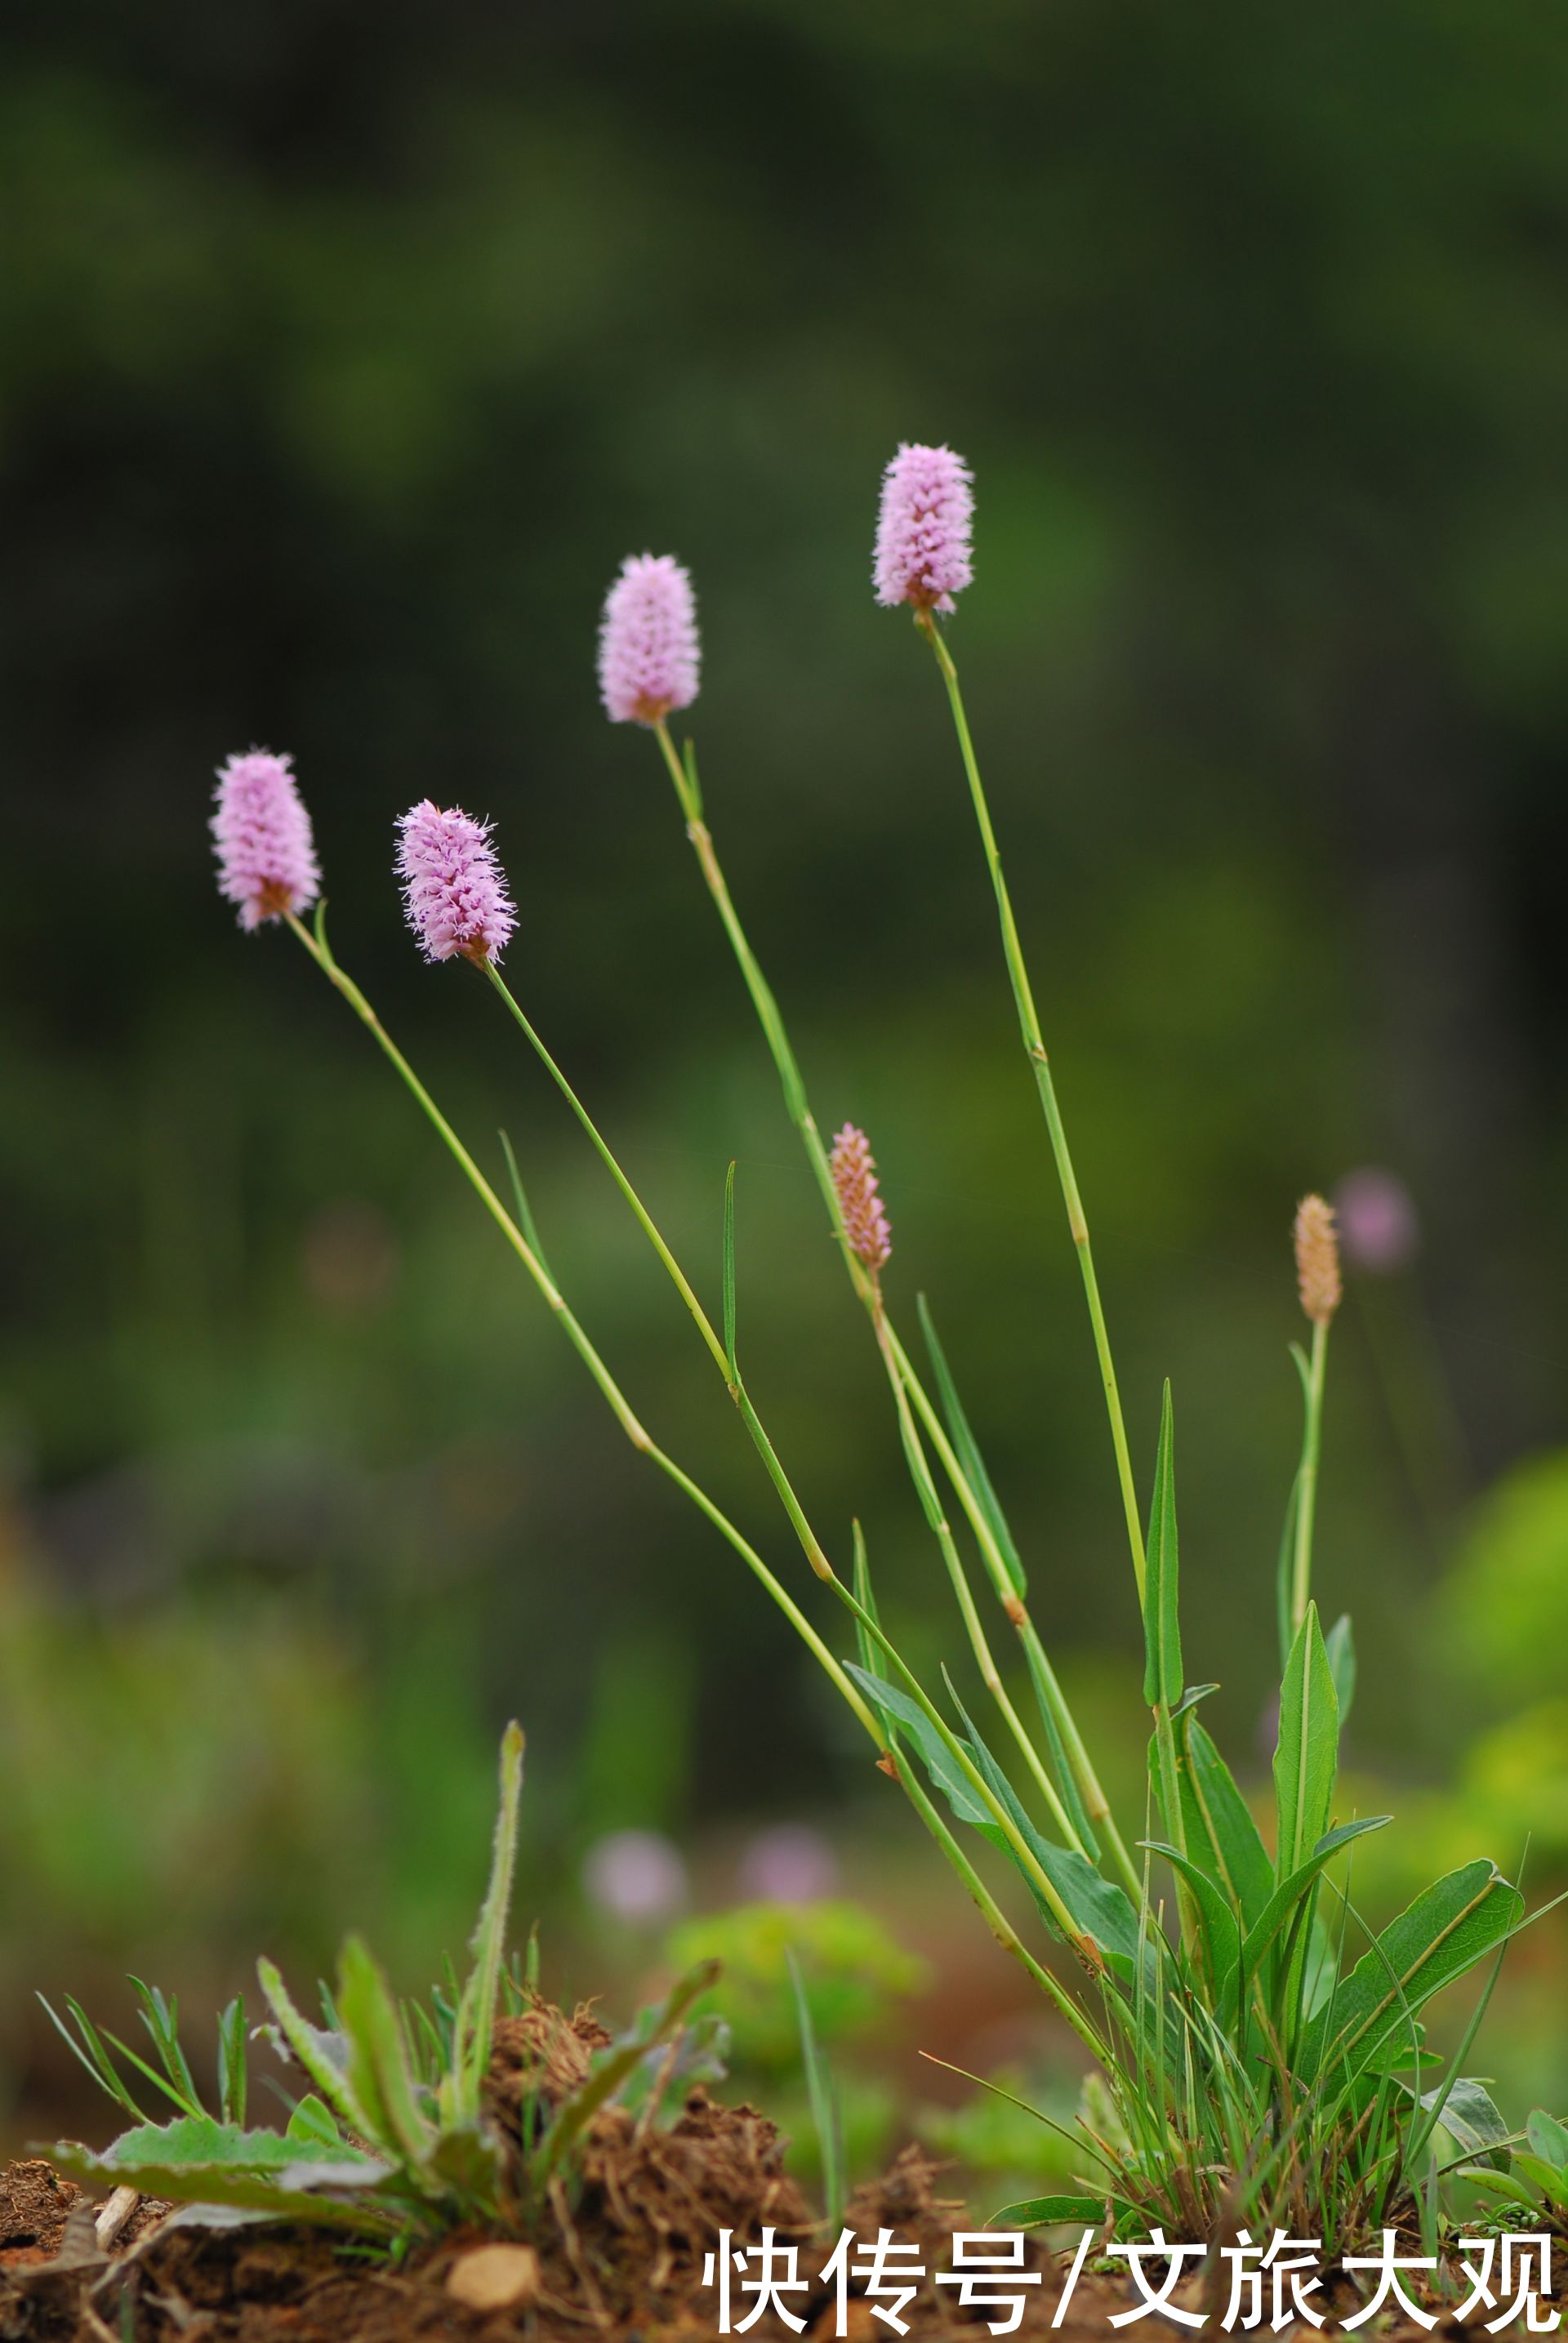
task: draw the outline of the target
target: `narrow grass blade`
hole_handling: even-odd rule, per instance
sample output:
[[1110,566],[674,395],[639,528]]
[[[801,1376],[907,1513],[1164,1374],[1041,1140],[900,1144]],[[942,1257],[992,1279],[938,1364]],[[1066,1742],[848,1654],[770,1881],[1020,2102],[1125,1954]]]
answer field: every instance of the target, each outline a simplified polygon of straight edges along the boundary
[[553,1277],[534,1222],[508,1133],[503,1129],[498,1134],[506,1160],[518,1225],[529,1249],[548,1279]]
[[825,2209],[830,2228],[841,2229],[845,2200],[841,2116],[833,2078],[815,2031],[798,1956],[792,1946],[785,1949],[793,1990],[809,2100],[819,2146],[822,2171]]
[[97,2084],[138,2123],[145,2120],[143,2111],[120,2076],[97,2033],[79,2005],[67,1996],[66,2004],[80,2035],[79,2040],[40,1992],[36,1997],[66,2046]]
[[1374,1942],[1347,1979],[1341,1983],[1329,2007],[1310,2022],[1302,2040],[1299,2071],[1305,2081],[1326,2070],[1348,2082],[1367,2069],[1378,2053],[1432,1995],[1466,1972],[1515,1931],[1523,1907],[1523,1896],[1489,1861],[1482,1858],[1450,1874],[1422,1894]]
[[513,1887],[525,1749],[524,1733],[515,1720],[508,1726],[502,1741],[499,1774],[499,1804],[488,1885],[470,1947],[474,1967],[458,2006],[452,2045],[453,2073],[458,2086],[457,2118],[474,2119],[479,2112],[484,2079],[488,2067]]
[[1183,1689],[1179,1619],[1179,1571],[1173,1458],[1173,1417],[1171,1385],[1167,1379],[1163,1388],[1161,1424],[1146,1553],[1147,1567],[1144,1609],[1146,1654],[1145,1699],[1150,1706],[1172,1710],[1179,1704]]
[[218,2020],[220,2111],[224,2123],[244,2127],[247,2099],[247,2071],[246,2007],[243,1996],[235,1996],[223,2010]]
[[917,1309],[950,1437],[960,1464],[994,1538],[1016,1592],[1021,1597],[1027,1594],[1026,1574],[1012,1534],[960,1398],[924,1295],[917,1295]]
[[397,2007],[385,1977],[362,1938],[354,1934],[346,1940],[339,1959],[337,2006],[348,2050],[348,2082],[357,2099],[372,2117],[371,2137],[415,2174],[436,2139],[435,2129],[418,2107],[407,2044]]

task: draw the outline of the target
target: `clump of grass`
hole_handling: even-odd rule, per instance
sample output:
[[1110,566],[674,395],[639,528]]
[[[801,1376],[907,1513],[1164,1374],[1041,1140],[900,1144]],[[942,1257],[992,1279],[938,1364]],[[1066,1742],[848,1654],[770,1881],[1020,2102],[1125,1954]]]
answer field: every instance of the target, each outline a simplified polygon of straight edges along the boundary
[[[866,1135],[848,1121],[829,1151],[779,1008],[732,900],[708,821],[692,742],[676,747],[668,718],[697,697],[699,656],[690,579],[670,556],[631,562],[610,593],[599,645],[606,712],[649,730],[673,784],[687,833],[756,1011],[849,1279],[885,1369],[896,1433],[994,1720],[982,1732],[950,1679],[923,1683],[883,1623],[858,1528],[848,1571],[834,1564],[752,1401],[740,1363],[734,1166],[724,1192],[721,1323],[717,1327],[620,1162],[499,971],[514,914],[488,826],[425,802],[401,823],[408,919],[427,960],[464,959],[480,974],[544,1063],[680,1295],[815,1579],[842,1609],[853,1647],[841,1657],[753,1543],[646,1429],[551,1273],[508,1146],[505,1200],[393,1041],[329,945],[313,860],[292,773],[276,759],[276,807],[257,806],[259,752],[246,763],[244,854],[223,779],[217,828],[225,888],[247,926],[284,920],[397,1071],[587,1368],[628,1439],[725,1537],[811,1650],[997,1939],[1072,2027],[1099,2078],[1074,2132],[1075,2189],[1008,2208],[1013,2220],[1075,2217],[1207,2237],[1225,2220],[1278,2222],[1338,2247],[1414,2197],[1430,2224],[1445,2167],[1504,2168],[1513,2142],[1484,2087],[1462,2070],[1502,1952],[1526,1923],[1520,1889],[1484,1856],[1449,1871],[1382,1929],[1364,1922],[1349,1891],[1351,1849],[1390,1817],[1342,1817],[1337,1797],[1340,1737],[1355,1688],[1355,1654],[1348,1617],[1324,1632],[1312,1589],[1330,1331],[1340,1291],[1332,1213],[1313,1196],[1297,1214],[1296,1264],[1311,1349],[1292,1345],[1303,1391],[1302,1440],[1284,1517],[1276,1588],[1281,1672],[1271,1843],[1266,1840],[1200,1713],[1214,1684],[1190,1681],[1181,1643],[1173,1406],[1167,1383],[1148,1493],[1141,1496],[1085,1210],[960,681],[942,626],[970,581],[971,474],[950,449],[904,447],[888,469],[877,536],[877,598],[909,609],[938,667],[994,894],[1006,973],[1081,1278],[1145,1650],[1143,1690],[1151,1718],[1145,1810],[1134,1833],[1112,1812],[1030,1607],[1029,1574],[922,1296],[923,1372],[895,1323],[893,1236]],[[1421,2012],[1435,1994],[1482,1967],[1490,1972],[1456,2059],[1428,2049]],[[1021,1662],[1031,1720],[1009,1689],[977,1592],[978,1576]],[[998,1899],[987,1848],[1004,1860],[1026,1897],[1021,1926]]]
[[[67,2001],[68,2021],[44,2004],[72,2050],[133,2122],[101,2155],[66,2142],[51,2151],[61,2170],[94,2187],[126,2186],[180,2204],[278,2218],[353,2233],[393,2248],[466,2221],[525,2234],[538,2226],[552,2188],[570,2179],[591,2119],[614,2100],[641,2099],[653,2121],[671,2091],[719,2073],[717,2022],[688,2027],[688,2012],[716,1978],[717,1962],[699,1963],[626,2035],[583,2061],[582,2078],[526,2097],[515,2130],[499,2121],[487,2092],[498,2021],[538,2008],[537,1940],[523,1956],[506,1956],[522,1775],[523,1735],[514,1725],[502,1741],[499,1808],[488,1886],[470,1947],[471,1967],[461,1985],[453,1971],[423,1999],[399,2000],[361,1937],[344,1943],[334,1989],[322,1988],[319,2023],[304,2016],[271,1961],[257,1964],[268,2020],[259,2030],[307,2083],[282,2127],[249,2128],[246,2011],[238,1998],[219,2017],[217,2110],[206,2106],[180,2039],[177,2004],[133,1979],[154,2058],[98,2029],[76,2002]],[[162,2120],[146,2111],[147,2090],[177,2111]]]

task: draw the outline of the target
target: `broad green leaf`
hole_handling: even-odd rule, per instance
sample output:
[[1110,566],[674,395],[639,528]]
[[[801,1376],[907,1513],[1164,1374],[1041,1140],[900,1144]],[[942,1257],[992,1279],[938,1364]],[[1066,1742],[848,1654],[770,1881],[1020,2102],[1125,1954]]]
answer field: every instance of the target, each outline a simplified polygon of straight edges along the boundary
[[113,2189],[135,2173],[135,2186],[146,2195],[176,2202],[239,2207],[273,2217],[385,2236],[397,2218],[393,2211],[359,2193],[387,2176],[387,2167],[374,2163],[313,2165],[297,2159],[271,2172],[253,2168],[147,2161],[123,2164],[94,2156],[73,2143],[62,2143],[50,2152],[55,2167],[91,2188]]
[[1241,1952],[1246,1973],[1253,1975],[1296,1904],[1313,1885],[1326,1865],[1341,1849],[1364,1835],[1386,1826],[1393,1818],[1386,1815],[1363,1818],[1340,1826],[1326,1833],[1305,1862],[1279,1885],[1249,1932]]
[[988,2227],[1013,2230],[1068,2222],[1097,2227],[1105,2217],[1107,2199],[1083,2195],[1060,2194],[1020,2200],[1003,2207],[990,2216]]
[[297,2144],[337,2149],[343,2146],[341,2130],[330,2108],[316,2094],[306,2094],[293,2107],[286,2128],[286,2137]]
[[1464,2156],[1500,2170],[1507,2170],[1510,2161],[1507,2143],[1513,2135],[1483,2083],[1473,2078],[1462,2077],[1455,2080],[1444,2094],[1441,2087],[1422,2096],[1421,2103]]
[[1282,1681],[1279,1740],[1273,1765],[1278,1818],[1277,1875],[1283,1880],[1304,1865],[1330,1825],[1337,1767],[1338,1704],[1314,1604],[1309,1603],[1305,1618],[1292,1645]]
[[1568,2127],[1543,2109],[1535,2109],[1529,2117],[1524,2130],[1530,2150],[1543,2161],[1568,2175]]
[[1417,1897],[1381,1935],[1304,2031],[1298,2064],[1302,2080],[1310,2081],[1326,2068],[1335,2081],[1351,2079],[1366,2069],[1384,2044],[1408,2027],[1410,2016],[1441,1988],[1462,1975],[1514,1932],[1523,1910],[1523,1897],[1489,1861],[1481,1858],[1446,1875]]
[[1181,1720],[1178,1738],[1181,1803],[1188,1855],[1211,1875],[1238,1911],[1244,1927],[1255,1926],[1274,1887],[1274,1871],[1254,1820],[1221,1754],[1201,1723],[1189,1712]]
[[1144,1614],[1146,1653],[1145,1699],[1150,1706],[1177,1707],[1182,1694],[1182,1667],[1180,1639],[1178,1545],[1173,1471],[1173,1418],[1170,1381],[1163,1387],[1161,1424],[1148,1535]]
[[257,1962],[258,1979],[285,2047],[308,2075],[328,2104],[352,2131],[365,2137],[373,2137],[374,2128],[370,2114],[360,2103],[347,2073],[347,2046],[340,2032],[314,2026],[305,2019],[292,2000],[274,1963],[264,1957]]
[[966,1479],[990,1531],[1016,1592],[1022,1597],[1028,1591],[1023,1564],[960,1398],[923,1293],[917,1296],[917,1308],[950,1437]]
[[[1103,1953],[1135,1966],[1140,1954],[1138,1916],[1124,1890],[1107,1880],[1081,1855],[1044,1838],[1032,1823],[1006,1776],[954,1692],[954,1703],[966,1733],[969,1749],[989,1787],[1003,1806],[1067,1908],[1081,1933],[1093,1938]],[[1036,1900],[1050,1925],[1057,1926],[1048,1906],[1037,1894]],[[999,1829],[995,1842],[1012,1855],[1011,1845]]]
[[1000,1846],[1007,1848],[1006,1836],[920,1705],[908,1694],[867,1668],[846,1663],[846,1670],[885,1715],[907,1732],[919,1752],[934,1785],[943,1794],[957,1819],[978,1828]]
[[435,2140],[435,2129],[418,2105],[398,2009],[384,1976],[361,1936],[351,1935],[345,1942],[339,1957],[337,2010],[348,2047],[348,2078],[354,2093],[372,2119],[370,2137],[390,2155],[417,2168]]
[[1350,1715],[1356,1686],[1357,1672],[1352,1620],[1348,1614],[1342,1614],[1325,1638],[1325,1646],[1338,1701],[1340,1727],[1342,1731]]

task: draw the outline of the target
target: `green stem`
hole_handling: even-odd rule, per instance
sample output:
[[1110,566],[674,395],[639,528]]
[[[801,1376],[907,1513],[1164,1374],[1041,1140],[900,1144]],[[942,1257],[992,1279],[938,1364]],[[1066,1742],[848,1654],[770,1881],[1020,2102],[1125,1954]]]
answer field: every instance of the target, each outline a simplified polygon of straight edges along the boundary
[[959,1553],[915,1425],[884,1316],[879,1305],[875,1313],[876,1332],[893,1394],[906,1458],[928,1524],[936,1536],[980,1675],[1070,1849],[1086,1855],[1080,1834],[1006,1691],[989,1644]]
[[[671,779],[698,860],[745,980],[778,1071],[786,1101],[825,1203],[852,1286],[869,1313],[876,1304],[870,1279],[848,1242],[825,1146],[781,1013],[735,910],[703,811],[694,768],[683,764],[665,722],[653,728]],[[988,1520],[962,1467],[942,1422],[890,1319],[883,1318],[903,1382],[979,1544],[992,1584],[1027,1650],[1035,1658],[1090,1815],[1104,1833],[1123,1878],[1137,1901],[1142,1884],[1032,1621],[1021,1604]]]
[[692,1479],[650,1438],[586,1332],[468,1151],[384,1027],[357,985],[340,969],[327,946],[321,921],[314,937],[292,913],[287,915],[289,927],[376,1041],[431,1123],[555,1315],[632,1443],[685,1493],[739,1555],[810,1650],[879,1750],[887,1746],[883,1732],[858,1690],[825,1643],[749,1541]]
[[1322,1412],[1329,1325],[1325,1320],[1314,1322],[1306,1388],[1303,1441],[1299,1474],[1291,1611],[1292,1636],[1303,1624],[1311,1593],[1312,1547],[1321,1448]]
[[923,610],[917,618],[931,647],[946,687],[998,908],[1004,955],[1016,1002],[1021,1034],[1036,1081],[1082,1278],[1112,1437],[1131,1554],[1141,1605],[1143,1598],[1146,1569],[1143,1538],[1121,1404],[1092,1255],[1090,1234],[1067,1140],[961,695],[956,667],[930,613]]

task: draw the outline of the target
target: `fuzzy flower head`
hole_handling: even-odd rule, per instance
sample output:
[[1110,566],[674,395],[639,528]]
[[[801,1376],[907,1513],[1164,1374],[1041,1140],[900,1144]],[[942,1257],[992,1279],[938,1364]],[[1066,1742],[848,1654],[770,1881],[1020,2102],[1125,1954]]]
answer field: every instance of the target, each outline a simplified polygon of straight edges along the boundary
[[599,633],[598,676],[602,701],[611,720],[656,724],[671,711],[689,706],[698,694],[700,655],[694,594],[689,572],[673,556],[628,556],[607,597]]
[[874,555],[874,584],[877,602],[892,608],[906,603],[920,610],[953,611],[955,595],[971,583],[970,538],[973,505],[970,470],[950,447],[902,443],[884,472]]
[[887,1263],[891,1252],[890,1228],[879,1192],[875,1163],[865,1133],[848,1122],[834,1137],[830,1159],[830,1171],[845,1229],[851,1250],[866,1267],[875,1272]]
[[248,754],[232,756],[217,771],[216,809],[210,823],[217,859],[219,892],[238,908],[241,926],[248,931],[267,921],[308,909],[319,894],[320,878],[309,818],[299,794],[289,758],[254,748]]
[[493,824],[477,820],[457,809],[442,809],[426,799],[399,819],[397,869],[403,886],[406,918],[427,960],[433,963],[463,955],[480,965],[498,959],[516,926],[516,912],[489,838]]
[[1300,1202],[1294,1220],[1293,1235],[1300,1298],[1303,1312],[1314,1325],[1327,1326],[1341,1302],[1342,1289],[1334,1210],[1321,1195],[1310,1194]]

